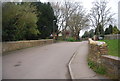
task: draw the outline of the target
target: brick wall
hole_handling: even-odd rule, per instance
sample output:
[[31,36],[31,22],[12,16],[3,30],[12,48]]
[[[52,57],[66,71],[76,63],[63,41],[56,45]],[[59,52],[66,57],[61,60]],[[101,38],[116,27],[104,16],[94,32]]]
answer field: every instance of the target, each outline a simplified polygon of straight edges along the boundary
[[100,65],[106,68],[107,76],[108,76],[114,79],[119,78],[120,78],[120,76],[117,75],[120,75],[120,58],[115,56],[112,56],[108,55],[108,51],[107,44],[104,42],[93,41],[92,39],[89,39],[89,50],[88,59],[94,62],[98,65]]
[[22,41],[8,42],[3,42],[2,45],[2,50],[3,54],[5,52],[13,51],[19,49],[30,47],[37,46],[43,46],[44,45],[53,43],[53,39],[48,39],[44,40],[34,40],[26,41]]

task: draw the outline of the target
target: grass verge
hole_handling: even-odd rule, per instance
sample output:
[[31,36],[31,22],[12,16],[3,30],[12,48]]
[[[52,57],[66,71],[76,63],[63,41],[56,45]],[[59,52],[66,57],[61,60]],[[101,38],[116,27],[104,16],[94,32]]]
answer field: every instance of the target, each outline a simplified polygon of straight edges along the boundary
[[120,50],[119,49],[120,45],[119,41],[120,43],[120,39],[115,39],[111,40],[101,40],[99,41],[103,41],[107,43],[108,47],[108,54],[113,56],[117,56],[120,57]]
[[99,65],[94,62],[89,60],[88,62],[88,66],[92,69],[93,69],[93,71],[99,74],[104,75],[107,73],[106,70],[106,68],[101,65]]

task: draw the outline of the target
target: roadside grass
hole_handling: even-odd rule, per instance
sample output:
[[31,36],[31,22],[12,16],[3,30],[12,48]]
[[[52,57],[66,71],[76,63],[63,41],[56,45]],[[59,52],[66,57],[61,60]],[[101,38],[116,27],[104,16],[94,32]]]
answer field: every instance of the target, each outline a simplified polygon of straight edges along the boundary
[[108,54],[113,56],[117,56],[120,57],[120,49],[119,51],[120,43],[120,39],[115,39],[111,40],[101,40],[99,41],[103,41],[107,43],[108,47]]
[[106,68],[101,65],[98,65],[94,62],[89,60],[88,62],[88,66],[92,69],[93,69],[93,71],[99,74],[104,75],[107,73],[106,70]]

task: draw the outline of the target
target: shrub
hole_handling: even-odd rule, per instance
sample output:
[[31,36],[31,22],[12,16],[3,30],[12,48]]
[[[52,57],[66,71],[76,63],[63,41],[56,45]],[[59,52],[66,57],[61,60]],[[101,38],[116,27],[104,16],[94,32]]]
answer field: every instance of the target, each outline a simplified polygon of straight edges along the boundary
[[70,37],[65,40],[68,41],[72,42],[77,41],[72,37]]

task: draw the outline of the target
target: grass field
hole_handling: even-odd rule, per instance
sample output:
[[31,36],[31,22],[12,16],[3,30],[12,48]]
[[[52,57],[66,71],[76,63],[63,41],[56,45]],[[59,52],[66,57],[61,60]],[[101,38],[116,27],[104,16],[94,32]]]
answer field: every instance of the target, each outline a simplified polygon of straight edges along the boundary
[[120,39],[118,40],[119,39],[116,39],[112,40],[101,40],[99,41],[103,41],[107,43],[108,47],[108,54],[113,56],[117,56],[120,57],[120,48],[119,50],[120,46]]

